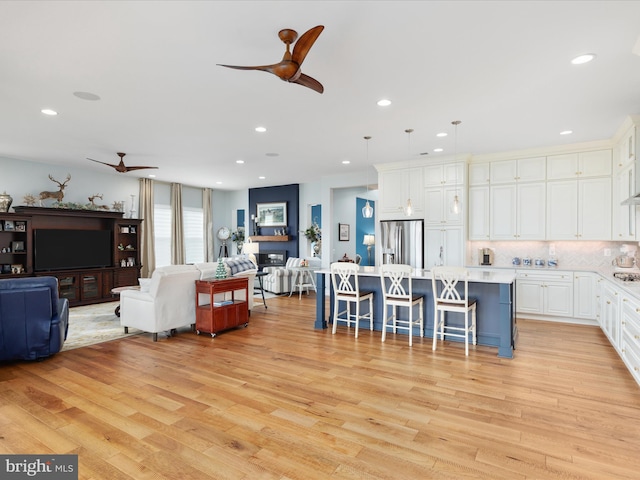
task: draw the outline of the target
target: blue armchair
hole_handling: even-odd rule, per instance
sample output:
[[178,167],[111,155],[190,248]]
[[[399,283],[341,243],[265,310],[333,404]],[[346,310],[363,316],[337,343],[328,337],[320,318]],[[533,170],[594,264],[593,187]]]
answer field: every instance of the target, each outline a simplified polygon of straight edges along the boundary
[[20,360],[35,360],[47,357],[60,351],[66,338],[69,318],[69,304],[66,298],[58,299],[58,282],[56,277],[26,277],[7,279],[0,279],[0,361]]

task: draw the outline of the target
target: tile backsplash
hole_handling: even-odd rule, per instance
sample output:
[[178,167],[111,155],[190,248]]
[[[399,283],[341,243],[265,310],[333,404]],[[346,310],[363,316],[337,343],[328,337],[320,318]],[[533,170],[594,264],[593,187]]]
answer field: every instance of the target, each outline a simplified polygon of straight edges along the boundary
[[[494,267],[512,267],[512,258],[517,257],[528,257],[532,259],[540,258],[545,260],[545,264],[551,256],[558,260],[558,268],[564,269],[603,268],[611,265],[614,258],[619,255],[626,254],[632,256],[639,247],[637,242],[569,241],[520,241],[486,242],[473,241],[467,243],[467,265],[479,265],[479,259],[478,248],[491,248],[494,252]],[[555,255],[549,255],[550,248],[555,248]],[[610,250],[611,256],[604,256],[605,250]]]

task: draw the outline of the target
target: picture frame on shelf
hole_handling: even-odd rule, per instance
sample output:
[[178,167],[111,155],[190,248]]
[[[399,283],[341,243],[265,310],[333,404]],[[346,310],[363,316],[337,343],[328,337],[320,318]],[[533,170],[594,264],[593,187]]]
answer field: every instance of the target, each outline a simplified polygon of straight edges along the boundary
[[2,273],[4,274],[11,273],[11,265],[9,264],[3,264],[2,267]]
[[15,225],[13,220],[5,220],[4,223],[4,230],[7,231],[15,231]]
[[24,221],[15,221],[15,231],[21,232],[25,232],[26,230],[26,222]]
[[24,269],[22,264],[13,264],[9,267],[11,267],[11,273],[14,274],[19,274],[24,273]]
[[11,250],[15,253],[23,253],[25,252],[25,248],[24,241],[13,241],[12,244]]
[[349,224],[345,224],[339,223],[339,241],[349,241],[350,239],[350,226]]
[[257,222],[260,227],[270,227],[287,226],[287,202],[275,202],[271,203],[257,203]]
[[120,227],[120,233],[124,234],[128,234],[130,231],[129,227],[127,226],[124,226]]

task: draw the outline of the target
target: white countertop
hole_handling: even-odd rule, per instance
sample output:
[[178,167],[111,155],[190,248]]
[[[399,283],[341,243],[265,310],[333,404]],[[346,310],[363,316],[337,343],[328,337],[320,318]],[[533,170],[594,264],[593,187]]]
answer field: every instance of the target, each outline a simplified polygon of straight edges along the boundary
[[[516,277],[515,270],[511,269],[469,269],[469,282],[486,283],[490,283],[509,284],[514,282]],[[374,267],[360,266],[359,269],[359,276],[371,276],[380,277],[380,267]],[[430,270],[424,269],[414,269],[412,279],[420,279],[431,280],[432,276]],[[330,269],[317,269],[315,273],[330,274]]]
[[517,267],[508,267],[478,266],[466,266],[470,270],[479,270],[484,271],[489,270],[517,272],[528,271],[541,273],[550,272],[548,273],[556,272],[560,273],[573,272],[588,272],[600,275],[604,279],[612,283],[622,291],[630,295],[640,302],[640,281],[636,282],[625,281],[618,279],[613,276],[613,272],[623,272],[640,274],[640,268],[634,267],[630,268],[626,268],[611,266],[597,268],[581,267],[571,268],[527,267],[521,266]]

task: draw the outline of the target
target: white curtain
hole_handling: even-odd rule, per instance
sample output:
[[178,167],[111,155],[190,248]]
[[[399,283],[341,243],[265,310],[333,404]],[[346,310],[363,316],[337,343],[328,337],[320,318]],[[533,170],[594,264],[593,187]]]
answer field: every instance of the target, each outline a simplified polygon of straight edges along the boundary
[[206,262],[210,262],[215,261],[214,253],[213,236],[212,192],[210,188],[203,188],[203,221],[204,243],[204,254]]
[[177,183],[171,183],[171,229],[172,233],[171,238],[171,263],[175,265],[184,264],[185,260],[184,233],[183,224],[182,201],[182,185]]
[[140,214],[139,217],[144,220],[141,224],[141,260],[142,264],[141,273],[141,277],[146,278],[150,277],[155,269],[155,252],[154,229],[154,187],[153,180],[148,178],[140,178],[139,195],[140,201],[139,210]]

